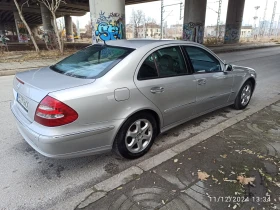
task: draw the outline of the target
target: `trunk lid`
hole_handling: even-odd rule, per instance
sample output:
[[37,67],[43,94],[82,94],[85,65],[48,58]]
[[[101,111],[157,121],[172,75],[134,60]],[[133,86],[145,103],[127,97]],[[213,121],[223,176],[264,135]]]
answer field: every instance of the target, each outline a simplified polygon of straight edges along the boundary
[[67,76],[56,72],[47,67],[38,70],[34,70],[18,73],[16,75],[14,79],[13,85],[14,101],[16,107],[20,112],[29,122],[33,122],[36,109],[41,100],[47,95],[52,92],[84,85],[89,84],[95,81],[95,79],[84,79]]

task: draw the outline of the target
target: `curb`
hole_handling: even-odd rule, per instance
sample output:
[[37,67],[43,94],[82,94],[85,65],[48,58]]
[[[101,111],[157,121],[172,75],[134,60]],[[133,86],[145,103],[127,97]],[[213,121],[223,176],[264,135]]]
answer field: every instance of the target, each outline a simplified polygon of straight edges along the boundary
[[245,48],[239,48],[233,49],[235,48],[229,49],[215,49],[215,47],[211,48],[212,47],[207,47],[210,49],[214,52],[217,53],[223,53],[234,52],[243,51],[250,50],[263,49],[267,48],[280,47],[280,44],[275,44],[277,45],[263,46],[253,46]]
[[[254,46],[246,48],[239,48],[233,49],[235,48],[229,49],[215,49],[215,47],[208,47],[209,49],[215,53],[225,53],[241,51],[251,50],[258,49],[262,49],[276,47],[280,47],[280,44],[276,45],[264,46]],[[39,66],[35,67],[25,68],[14,70],[0,70],[0,76],[6,76],[15,75],[16,73],[28,70],[38,69],[47,66],[43,65],[45,66]]]
[[46,66],[37,66],[39,67],[34,67],[21,69],[13,70],[0,70],[0,76],[9,76],[14,75],[19,72],[27,71],[28,70],[38,69]]
[[94,185],[93,187],[85,190],[74,197],[70,198],[62,203],[56,205],[49,209],[77,209],[75,208],[81,209],[102,198],[106,196],[109,192],[122,186],[130,182],[143,173],[150,170],[171,159],[175,156],[183,152],[201,142],[209,138],[239,122],[269,106],[279,101],[280,100],[280,96],[276,96],[275,98],[269,100],[255,106],[229,119],[190,138],[184,138],[182,143],[176,145],[148,159],[141,162],[135,166],[133,166],[103,181]]

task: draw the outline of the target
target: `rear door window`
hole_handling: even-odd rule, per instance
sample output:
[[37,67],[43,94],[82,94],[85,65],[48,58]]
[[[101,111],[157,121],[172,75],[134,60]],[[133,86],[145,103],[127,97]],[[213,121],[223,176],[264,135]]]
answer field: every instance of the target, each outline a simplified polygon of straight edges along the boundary
[[156,56],[155,56],[157,64],[158,64],[159,72],[160,77],[164,77],[177,76],[187,74],[187,71],[184,59],[180,49],[178,46],[174,46],[176,47],[169,47],[161,49],[155,52]]
[[98,78],[104,75],[129,54],[133,51],[133,49],[104,45],[92,45],[92,46],[85,48],[59,62],[50,68],[55,71],[69,76],[81,78],[87,78],[91,79]]
[[184,58],[182,53],[180,47],[176,46],[172,47],[167,47],[156,51],[147,57],[140,68],[137,79],[139,80],[151,79],[160,78],[178,76],[188,74],[188,72],[186,67]]
[[140,68],[138,75],[138,80],[140,80],[153,79],[158,77],[158,73],[156,65],[154,59],[155,56],[154,53],[150,55],[145,59],[145,60]]

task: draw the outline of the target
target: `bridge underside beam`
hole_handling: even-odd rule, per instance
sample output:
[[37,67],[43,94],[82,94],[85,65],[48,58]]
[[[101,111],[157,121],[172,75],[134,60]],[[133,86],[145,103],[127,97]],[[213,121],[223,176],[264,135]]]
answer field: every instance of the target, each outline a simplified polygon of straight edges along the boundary
[[[56,15],[58,17],[62,17],[66,15],[75,16],[82,16],[89,12],[89,0],[66,0],[66,4],[61,4],[59,9],[57,10]],[[40,5],[31,1],[30,1],[28,7],[26,4],[23,8],[23,14],[29,24],[34,24],[39,25],[43,23],[42,20],[41,14]],[[14,4],[13,0],[0,0],[0,18],[1,22],[10,23],[14,22],[14,16],[13,12],[18,10],[17,9]]]

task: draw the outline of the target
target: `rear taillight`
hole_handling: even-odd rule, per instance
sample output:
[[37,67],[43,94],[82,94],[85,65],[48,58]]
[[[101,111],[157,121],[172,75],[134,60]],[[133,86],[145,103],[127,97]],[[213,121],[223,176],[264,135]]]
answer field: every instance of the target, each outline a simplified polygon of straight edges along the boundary
[[49,127],[61,126],[67,124],[68,124],[74,121],[78,118],[78,116],[77,112],[67,105],[58,100],[53,98],[49,96],[46,96],[40,103],[37,108],[35,114],[34,120],[38,123]]

